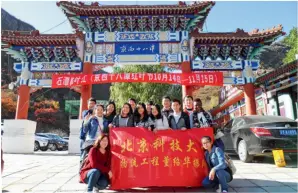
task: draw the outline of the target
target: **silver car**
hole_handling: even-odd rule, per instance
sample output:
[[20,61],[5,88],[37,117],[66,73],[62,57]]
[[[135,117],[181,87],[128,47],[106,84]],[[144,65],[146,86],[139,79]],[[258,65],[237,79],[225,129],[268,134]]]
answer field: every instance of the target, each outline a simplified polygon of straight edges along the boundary
[[46,151],[48,150],[49,140],[49,139],[44,136],[39,134],[35,134],[34,150],[35,151],[41,150],[42,151]]

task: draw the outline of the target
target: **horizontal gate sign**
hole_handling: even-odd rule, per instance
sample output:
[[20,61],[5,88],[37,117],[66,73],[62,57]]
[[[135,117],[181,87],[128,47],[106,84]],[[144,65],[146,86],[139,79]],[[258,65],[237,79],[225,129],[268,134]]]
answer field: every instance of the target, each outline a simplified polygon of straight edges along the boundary
[[52,88],[68,88],[74,86],[96,84],[100,84],[122,82],[130,82],[128,83],[137,82],[160,83],[171,84],[192,85],[203,86],[207,85],[218,86],[223,86],[223,76],[222,72],[201,72],[199,73],[130,73],[108,74],[63,74],[52,74]]
[[83,64],[81,63],[83,62],[38,62],[36,63],[31,63],[30,66],[30,71],[33,72],[48,72],[65,71],[82,71]]

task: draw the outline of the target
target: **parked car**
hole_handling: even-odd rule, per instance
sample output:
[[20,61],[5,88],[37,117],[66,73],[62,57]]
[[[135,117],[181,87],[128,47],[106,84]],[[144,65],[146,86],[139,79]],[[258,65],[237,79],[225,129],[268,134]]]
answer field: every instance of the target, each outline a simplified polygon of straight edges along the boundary
[[254,156],[259,155],[272,155],[272,150],[277,149],[282,149],[286,155],[289,155],[291,159],[297,159],[297,129],[298,123],[288,118],[277,116],[263,116],[255,115],[253,116],[246,116],[238,117],[230,121],[223,127],[222,131],[224,135],[221,139],[223,140],[225,147],[226,152],[231,153],[237,153],[241,161],[246,162],[250,162]]
[[63,137],[63,139],[67,140],[68,141],[69,141],[69,137]]
[[48,150],[49,140],[47,137],[37,133],[38,134],[35,134],[34,150],[35,151],[41,150],[42,151],[46,151]]
[[42,134],[46,136],[50,139],[49,148],[52,151],[56,151],[56,150],[60,151],[64,150],[68,150],[68,141],[59,136],[60,135],[49,133],[44,133]]

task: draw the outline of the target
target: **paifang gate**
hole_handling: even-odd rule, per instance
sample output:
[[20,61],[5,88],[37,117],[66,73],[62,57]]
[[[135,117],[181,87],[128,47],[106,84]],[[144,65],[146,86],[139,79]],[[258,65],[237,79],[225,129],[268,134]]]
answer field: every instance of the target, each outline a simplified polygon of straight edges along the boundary
[[[259,63],[256,56],[264,46],[269,45],[284,33],[281,25],[265,30],[259,31],[258,29],[248,32],[238,29],[234,32],[209,33],[201,31],[204,23],[215,2],[193,2],[189,5],[182,1],[175,5],[100,5],[96,2],[89,4],[62,1],[56,4],[64,12],[76,34],[41,34],[37,31],[26,32],[2,31],[2,49],[20,62],[14,64],[15,71],[20,74],[18,81],[18,101],[16,115],[16,119],[27,119],[30,97],[30,93],[40,88],[52,87],[52,80],[60,76],[81,74],[86,75],[93,75],[93,70],[117,64],[126,65],[136,64],[147,65],[162,65],[182,70],[182,76],[186,73],[194,73],[198,71],[219,72],[223,75],[222,80],[222,85],[235,85],[241,87],[244,91],[247,115],[256,114],[256,105],[254,95],[254,84],[255,78],[252,72],[258,69]],[[80,113],[87,108],[87,101],[91,96],[92,84],[69,87],[81,93]],[[183,96],[192,95],[194,85],[182,83]],[[199,87],[203,84],[194,84]]]

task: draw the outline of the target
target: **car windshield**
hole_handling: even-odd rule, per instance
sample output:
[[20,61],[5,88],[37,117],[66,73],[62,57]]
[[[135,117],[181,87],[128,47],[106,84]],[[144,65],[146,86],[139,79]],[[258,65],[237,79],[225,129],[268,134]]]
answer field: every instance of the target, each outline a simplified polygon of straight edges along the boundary
[[41,134],[36,134],[36,136],[45,137],[49,138],[48,137],[48,136]]
[[270,123],[271,122],[294,122],[294,120],[284,117],[278,116],[247,116],[243,117],[243,118],[247,124],[251,124],[255,123],[264,122]]
[[48,134],[49,137],[60,140],[62,139],[60,136],[52,134]]

